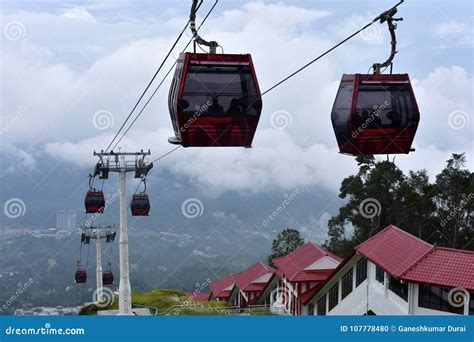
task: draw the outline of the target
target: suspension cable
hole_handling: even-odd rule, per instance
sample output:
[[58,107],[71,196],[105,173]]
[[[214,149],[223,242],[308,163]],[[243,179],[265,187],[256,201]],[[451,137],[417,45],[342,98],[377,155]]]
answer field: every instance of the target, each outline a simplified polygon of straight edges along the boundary
[[358,34],[373,24],[378,20],[383,18],[386,14],[395,9],[402,3],[404,2],[404,0],[400,0],[400,2],[387,11],[384,12],[375,18],[370,22],[363,27],[352,34],[329,49],[300,68],[277,83],[272,86],[261,94],[262,96],[268,93],[282,84],[302,71],[326,55]]
[[[114,142],[127,122],[130,118],[142,99],[145,95],[148,90],[165,63],[171,54],[173,50],[179,41],[186,30],[190,22],[189,18],[185,26],[180,33],[178,37],[170,49],[159,67],[140,96],[138,100],[128,115],[116,134],[108,146],[105,151],[107,152]],[[197,7],[196,12],[198,11],[204,0],[202,0]]]
[[[142,108],[119,139],[113,146],[112,150],[116,148],[116,147],[122,140],[142,113],[148,105],[157,92],[165,81],[174,68],[178,60],[176,60],[172,65],[156,88]],[[199,31],[215,8],[219,0],[215,0],[213,5],[207,13],[202,22],[196,31]],[[181,52],[184,52],[189,46],[192,42],[194,38],[191,38]]]

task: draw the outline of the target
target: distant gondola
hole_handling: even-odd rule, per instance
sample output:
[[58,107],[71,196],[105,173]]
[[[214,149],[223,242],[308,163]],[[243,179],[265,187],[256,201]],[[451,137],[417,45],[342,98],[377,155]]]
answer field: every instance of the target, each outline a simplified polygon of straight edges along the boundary
[[150,211],[150,203],[148,195],[145,193],[139,193],[133,195],[132,200],[130,205],[131,209],[132,216],[148,216]]
[[88,213],[103,213],[103,212],[105,208],[105,200],[103,192],[98,190],[92,189],[87,192],[84,202],[85,206],[85,212]]
[[87,279],[87,274],[86,269],[81,268],[77,268],[75,274],[75,283],[86,283]]

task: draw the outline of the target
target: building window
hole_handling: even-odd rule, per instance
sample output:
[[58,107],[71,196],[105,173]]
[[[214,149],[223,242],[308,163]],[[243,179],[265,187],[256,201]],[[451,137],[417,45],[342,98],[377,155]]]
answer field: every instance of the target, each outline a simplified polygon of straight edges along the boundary
[[384,273],[385,273],[383,269],[377,265],[376,268],[376,280],[382,284],[384,284]]
[[314,306],[311,302],[309,305],[308,303],[308,315],[312,316],[313,314],[314,316]]
[[325,295],[318,301],[317,306],[317,315],[326,315],[326,295]]
[[329,298],[328,311],[331,311],[338,303],[338,283],[336,283],[329,291]]
[[[418,306],[421,307],[435,310],[454,313],[459,314],[463,314],[464,310],[464,307],[454,307],[450,304],[448,299],[450,290],[438,287],[432,286],[420,286],[419,287]],[[471,301],[472,304],[472,298]]]
[[342,296],[341,300],[348,296],[352,291],[353,289],[353,272],[352,267],[343,277],[341,282],[342,288]]
[[402,283],[401,281],[394,277],[390,276],[389,283],[389,289],[400,297],[406,301],[407,301],[408,297],[408,283]]
[[364,258],[357,263],[356,268],[356,286],[359,286],[363,281],[367,279],[367,259]]

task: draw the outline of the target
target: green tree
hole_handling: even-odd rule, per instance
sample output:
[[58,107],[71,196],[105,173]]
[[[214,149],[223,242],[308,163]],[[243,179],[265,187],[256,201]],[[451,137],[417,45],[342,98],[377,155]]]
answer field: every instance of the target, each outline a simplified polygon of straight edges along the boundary
[[454,248],[469,249],[474,250],[474,230],[473,226],[474,212],[474,173],[465,168],[466,160],[464,153],[462,154],[453,154],[451,158],[447,161],[447,166],[436,178],[435,186],[436,188],[436,193],[434,197],[437,208],[437,216],[439,220],[439,224],[435,226],[437,242],[439,244]]
[[297,230],[289,228],[286,228],[278,234],[276,238],[272,241],[272,254],[268,257],[268,261],[271,266],[274,266],[272,262],[273,259],[279,257],[287,255],[295,250],[304,244],[304,239],[300,237],[300,232]]
[[341,185],[339,197],[347,201],[340,209],[338,214],[330,219],[328,225],[328,240],[324,247],[341,256],[347,254],[357,245],[391,224],[395,225],[424,240],[438,245],[466,249],[474,249],[474,234],[472,225],[474,209],[474,174],[465,168],[465,154],[454,154],[447,162],[447,167],[437,176],[435,184],[431,184],[426,170],[410,171],[406,176],[391,160],[376,161],[373,156],[357,157],[359,172],[344,179]]

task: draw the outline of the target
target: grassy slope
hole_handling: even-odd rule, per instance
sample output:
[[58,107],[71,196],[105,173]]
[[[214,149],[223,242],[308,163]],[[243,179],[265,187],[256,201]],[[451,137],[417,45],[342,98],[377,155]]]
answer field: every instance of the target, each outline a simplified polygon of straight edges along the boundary
[[[205,310],[199,310],[181,309],[177,307],[184,304],[188,305],[199,304],[194,302],[183,292],[178,290],[161,289],[157,289],[147,292],[143,292],[143,293],[135,291],[132,294],[132,301],[133,305],[138,307],[143,306],[150,307],[153,314],[156,307],[159,314],[180,315],[221,315],[226,314],[221,311],[227,307],[225,303],[213,301],[202,303],[205,307]],[[118,309],[118,301],[116,300],[111,305],[105,308],[99,308],[95,305],[90,305],[84,308],[80,313],[84,315],[96,315],[98,310]]]

